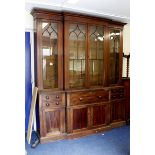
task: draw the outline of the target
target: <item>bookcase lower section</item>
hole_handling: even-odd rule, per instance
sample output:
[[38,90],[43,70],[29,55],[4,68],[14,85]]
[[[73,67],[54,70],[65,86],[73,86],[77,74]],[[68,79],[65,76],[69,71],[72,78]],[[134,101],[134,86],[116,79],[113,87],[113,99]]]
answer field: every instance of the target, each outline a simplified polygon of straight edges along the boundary
[[76,90],[70,91],[43,91],[39,92],[40,122],[40,137],[41,143],[50,142],[58,140],[67,139],[77,138],[109,130],[113,128],[122,126],[126,124],[125,113],[125,109],[126,99],[124,95],[124,86],[118,86],[116,87],[110,87],[99,89]]

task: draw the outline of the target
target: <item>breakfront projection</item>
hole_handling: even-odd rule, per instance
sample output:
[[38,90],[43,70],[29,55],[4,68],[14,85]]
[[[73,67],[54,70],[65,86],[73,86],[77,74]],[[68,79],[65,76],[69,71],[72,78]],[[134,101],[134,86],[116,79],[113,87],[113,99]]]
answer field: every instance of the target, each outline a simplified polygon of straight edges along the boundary
[[73,13],[48,11],[39,9],[35,9],[31,12],[34,18],[35,32],[34,37],[35,47],[34,51],[35,57],[35,84],[39,90],[38,96],[39,108],[41,143],[45,142],[78,137],[106,130],[123,125],[124,125],[126,120],[125,107],[126,103],[125,88],[122,83],[123,35],[122,34],[124,23],[114,21],[97,17],[89,16]]

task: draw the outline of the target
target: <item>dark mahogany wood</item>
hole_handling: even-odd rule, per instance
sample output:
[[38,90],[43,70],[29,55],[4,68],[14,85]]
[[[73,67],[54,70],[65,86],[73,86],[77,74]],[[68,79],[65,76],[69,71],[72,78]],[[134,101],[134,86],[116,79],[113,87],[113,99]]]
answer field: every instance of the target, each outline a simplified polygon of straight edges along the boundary
[[77,109],[73,109],[73,130],[85,128],[87,128],[88,121],[87,114],[87,108],[81,108]]
[[42,117],[41,115],[42,119],[42,125],[40,129],[41,131],[41,137],[45,137],[51,134],[52,135],[59,136],[60,134],[65,132],[65,108],[53,108],[51,109],[46,109],[42,110]]
[[102,106],[98,105],[100,106],[93,106],[93,126],[101,125],[106,123],[106,105],[100,105]]
[[99,102],[105,102],[109,100],[109,91],[100,90],[92,91],[88,90],[90,91],[80,92],[78,92],[70,93],[68,101],[69,100],[70,100],[69,102],[71,106],[74,105],[78,105],[87,104]]
[[[90,134],[111,129],[112,127],[116,127],[124,124],[124,120],[129,118],[129,87],[128,83],[124,80],[124,86],[121,86],[122,78],[122,66],[123,44],[123,27],[125,23],[118,22],[103,18],[85,15],[82,15],[78,13],[66,12],[62,12],[52,11],[40,9],[35,9],[31,12],[34,18],[34,27],[35,31],[34,36],[35,49],[34,47],[35,63],[35,86],[39,88],[39,92],[38,96],[39,102],[40,130],[41,141],[42,143],[50,141],[54,141],[60,139],[66,139],[84,136]],[[58,57],[58,80],[58,88],[53,88],[45,89],[43,86],[43,74],[42,63],[43,59],[42,52],[42,22],[53,22],[57,23],[58,27],[57,31],[58,37],[58,51],[57,49]],[[85,75],[84,87],[74,88],[70,88],[69,83],[70,79],[69,66],[69,55],[70,57],[69,48],[69,29],[70,25],[75,23],[85,25],[85,47],[86,51],[85,56]],[[90,72],[91,72],[89,60],[90,56],[90,48],[91,44],[90,39],[90,30],[91,26],[96,26],[103,27],[104,34],[103,49],[103,65],[102,83],[97,86],[92,86],[90,83]],[[110,71],[109,73],[110,65],[110,40],[109,35],[111,29],[120,30],[120,41],[119,62],[119,79],[117,83],[113,85],[110,84]],[[47,39],[44,38],[44,45],[46,45]]]
[[112,101],[111,106],[111,122],[116,122],[125,120],[125,100],[115,100],[117,101]]
[[130,78],[125,78],[121,81],[123,81],[123,84],[125,88],[125,94],[126,102],[125,109],[126,121],[129,121],[130,119]]

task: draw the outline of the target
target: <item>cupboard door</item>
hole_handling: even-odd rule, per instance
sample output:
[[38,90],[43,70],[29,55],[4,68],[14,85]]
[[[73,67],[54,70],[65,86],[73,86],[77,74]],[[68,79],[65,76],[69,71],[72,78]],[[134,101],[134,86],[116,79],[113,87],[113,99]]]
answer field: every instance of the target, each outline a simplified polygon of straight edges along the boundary
[[110,119],[109,112],[110,112],[109,109],[109,105],[96,105],[92,107],[92,125],[93,127],[97,126],[104,125],[108,124],[110,120],[108,119]]
[[86,106],[85,108],[73,109],[73,130],[82,129],[83,128],[87,128],[88,122],[88,116],[87,118],[88,113],[88,109]]
[[118,101],[113,101],[111,105],[111,122],[113,122],[124,121],[125,119],[125,100],[122,100]]
[[121,60],[122,58],[120,54],[121,51],[122,53],[122,47],[121,43],[122,45],[121,38],[121,31],[116,29],[111,29],[110,32],[110,39],[109,37],[110,41],[109,39],[110,45],[110,84],[117,84],[119,82],[121,71],[121,67],[119,66],[121,66],[120,62],[122,62]]
[[43,117],[42,115],[43,119],[41,123],[43,123],[41,127],[42,128],[42,132],[40,132],[44,135],[40,135],[44,137],[44,136],[53,135],[58,135],[64,132],[65,132],[65,108],[59,108],[61,109],[57,108],[59,109],[55,108],[57,109],[46,109],[42,111]]
[[103,26],[89,26],[89,78],[90,86],[102,86],[104,81],[103,80],[104,68],[103,63],[104,65],[104,30]]
[[86,25],[78,24],[69,24],[69,34],[68,38],[69,44],[68,42],[69,58],[69,88],[72,88],[85,87],[86,73],[86,49]]
[[70,133],[78,131],[87,129],[88,128],[90,124],[89,122],[90,118],[89,113],[90,115],[90,108],[86,107],[88,106],[85,106],[81,107],[73,107],[67,108],[67,132]]
[[43,84],[43,88],[46,89],[60,88],[62,87],[61,84],[62,76],[61,72],[62,66],[62,35],[62,29],[61,24],[60,22],[44,21],[46,22],[42,22],[41,27],[41,44],[42,62],[42,70]]

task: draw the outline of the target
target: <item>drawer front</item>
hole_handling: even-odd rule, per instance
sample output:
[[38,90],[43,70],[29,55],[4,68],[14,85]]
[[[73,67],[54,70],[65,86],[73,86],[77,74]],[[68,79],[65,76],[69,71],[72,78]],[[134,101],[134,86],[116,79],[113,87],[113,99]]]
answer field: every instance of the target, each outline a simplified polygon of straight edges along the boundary
[[42,108],[48,108],[59,107],[63,106],[63,103],[60,101],[52,101],[54,102],[50,101],[42,101]]
[[46,94],[41,94],[40,98],[41,96],[42,105],[43,107],[47,107],[47,108],[51,107],[55,107],[64,106],[65,104],[65,93],[44,93]]
[[113,94],[118,93],[124,93],[124,88],[113,88],[115,89],[111,89],[111,93]]
[[124,88],[114,88],[116,89],[111,89],[111,100],[119,99],[124,98]]
[[117,99],[119,99],[124,98],[124,94],[112,94],[111,97],[112,100]]
[[101,91],[97,91],[83,92],[78,92],[70,93],[69,98],[70,105],[75,105],[88,104],[92,103],[101,102],[108,101],[109,99],[109,91],[99,90]]

